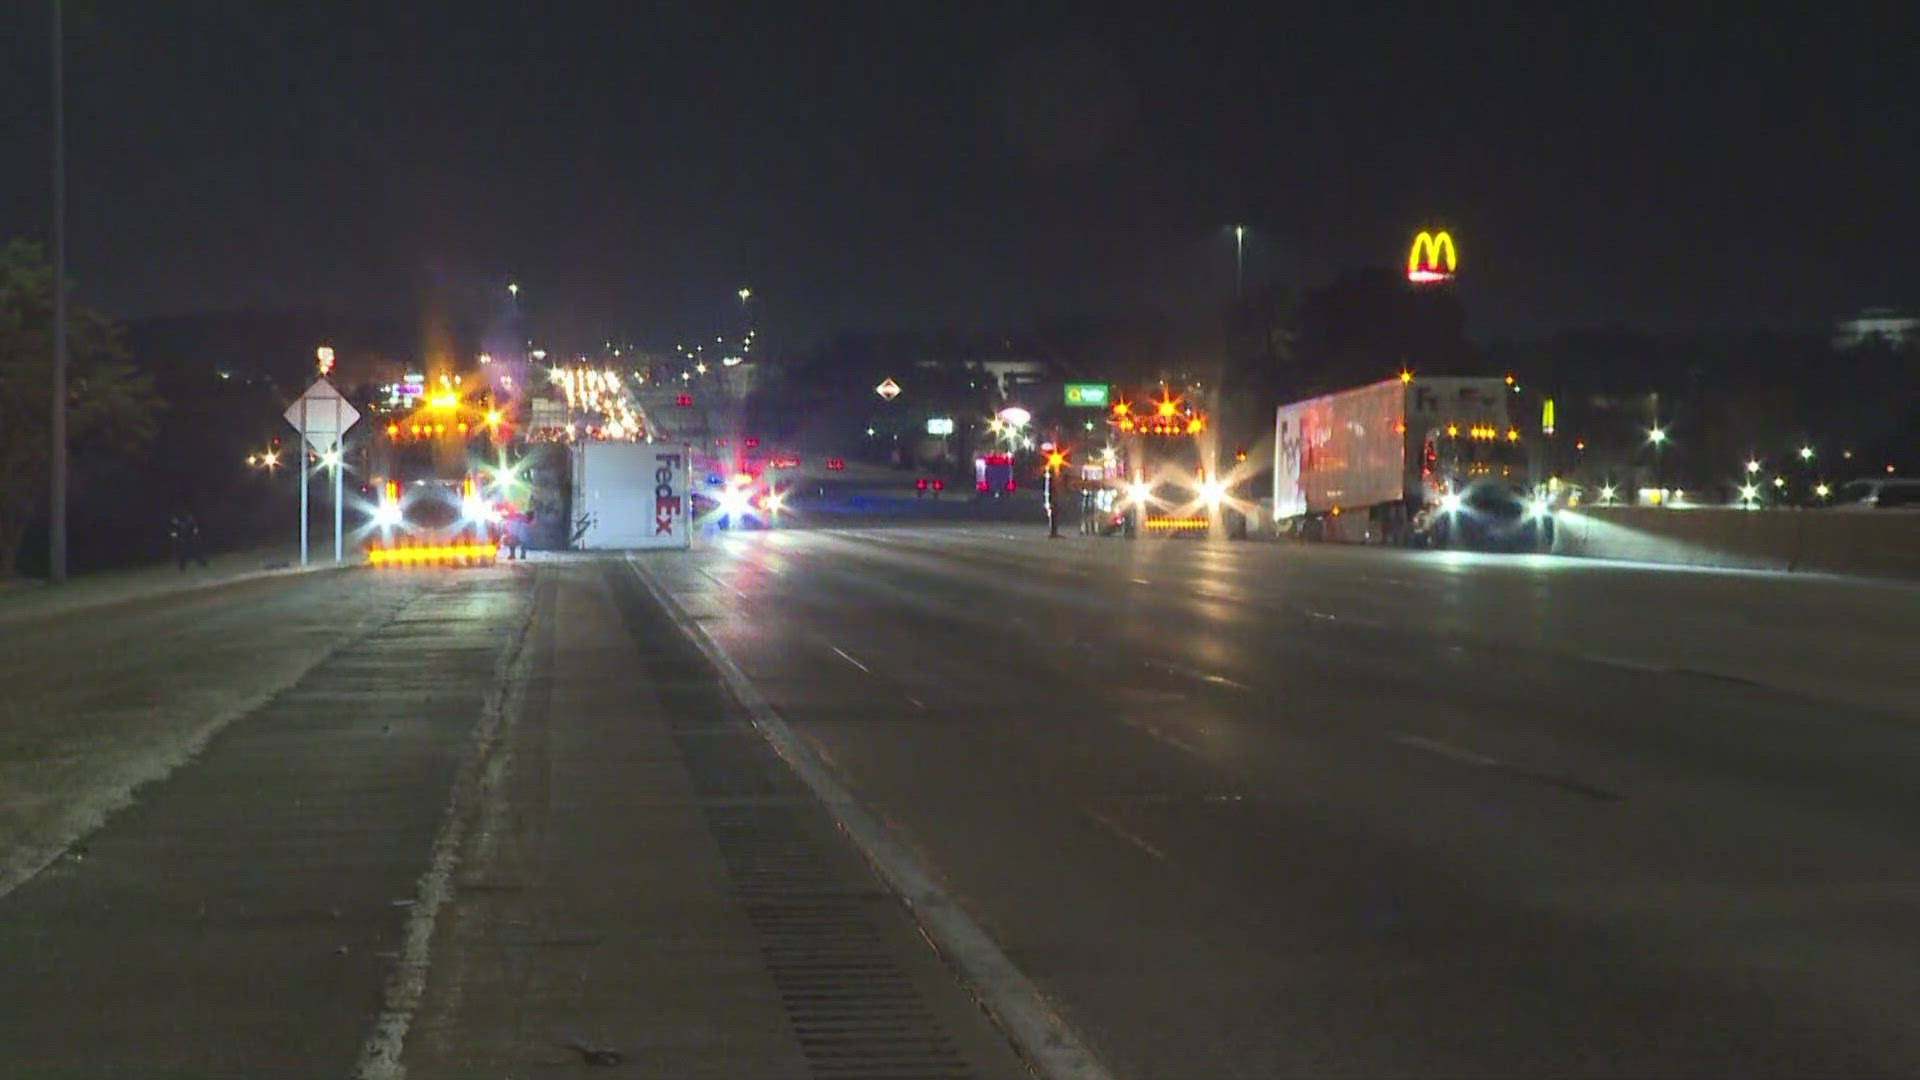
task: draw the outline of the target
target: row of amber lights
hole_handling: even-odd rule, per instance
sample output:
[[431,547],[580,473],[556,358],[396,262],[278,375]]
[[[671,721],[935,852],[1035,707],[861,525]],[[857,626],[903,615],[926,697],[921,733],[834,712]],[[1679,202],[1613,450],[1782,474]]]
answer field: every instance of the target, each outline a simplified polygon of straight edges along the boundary
[[[1470,428],[1468,433],[1470,438],[1492,440],[1500,438],[1500,433],[1496,427],[1489,425],[1484,426],[1476,425]],[[1509,442],[1517,442],[1521,436],[1518,428],[1509,428],[1505,435]],[[1448,438],[1457,438],[1460,432],[1457,425],[1449,425],[1446,430]]]
[[[387,425],[386,432],[389,437],[396,438],[408,433],[417,437],[446,434],[448,426],[445,422],[402,425],[396,422],[391,422]],[[489,410],[485,417],[485,425],[490,429],[499,425],[503,415],[497,410]],[[468,433],[471,425],[465,421],[459,421],[453,426],[458,433]]]
[[1174,518],[1148,518],[1145,523],[1147,529],[1182,529],[1209,528],[1208,518],[1200,517]]
[[409,565],[421,563],[494,558],[498,550],[496,546],[481,544],[456,544],[393,548],[372,548],[368,550],[369,563],[374,566],[391,565]]

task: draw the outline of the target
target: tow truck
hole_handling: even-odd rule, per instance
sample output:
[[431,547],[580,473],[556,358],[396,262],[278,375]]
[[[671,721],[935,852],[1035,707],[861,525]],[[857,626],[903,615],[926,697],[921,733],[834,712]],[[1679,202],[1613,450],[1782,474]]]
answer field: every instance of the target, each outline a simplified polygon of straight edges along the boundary
[[1232,470],[1222,473],[1203,396],[1197,387],[1172,388],[1163,382],[1153,393],[1115,400],[1108,417],[1109,444],[1081,466],[1082,530],[1103,535],[1160,538],[1244,535],[1245,506],[1238,494]]
[[470,400],[446,388],[409,410],[385,415],[373,431],[367,454],[373,505],[364,547],[369,564],[376,567],[435,565],[485,566],[494,564],[500,542],[505,500],[483,454],[498,447],[506,429],[502,415],[485,396]]

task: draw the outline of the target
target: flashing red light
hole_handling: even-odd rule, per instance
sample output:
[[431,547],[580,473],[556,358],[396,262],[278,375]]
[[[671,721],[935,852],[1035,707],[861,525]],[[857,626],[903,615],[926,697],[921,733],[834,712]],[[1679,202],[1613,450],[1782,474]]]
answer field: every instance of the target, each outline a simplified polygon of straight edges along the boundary
[[923,478],[916,479],[916,490],[924,492],[928,489],[929,484],[927,479]]
[[837,457],[826,459],[826,468],[830,471],[840,471],[844,470],[845,466],[844,460]]
[[944,491],[944,484],[943,480],[937,478],[932,481],[932,487],[935,492]]
[[728,441],[725,437],[715,438],[715,446],[718,447],[723,448],[728,446]]
[[743,441],[745,448],[752,449],[758,448],[759,444],[758,437],[746,436]]
[[1005,486],[1006,491],[1011,492],[1016,491],[1016,482],[1012,480],[1008,480]]
[[677,407],[690,407],[692,404],[692,399],[690,395],[684,394],[676,396],[675,403]]

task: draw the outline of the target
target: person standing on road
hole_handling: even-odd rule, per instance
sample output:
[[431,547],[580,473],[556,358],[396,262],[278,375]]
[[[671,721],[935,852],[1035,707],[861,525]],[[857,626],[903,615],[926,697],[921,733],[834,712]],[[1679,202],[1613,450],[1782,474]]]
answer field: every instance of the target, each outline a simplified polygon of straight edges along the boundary
[[200,527],[197,519],[190,509],[183,506],[175,509],[169,519],[169,535],[174,559],[180,572],[184,572],[190,559],[205,569],[208,564],[201,546]]
[[507,560],[524,559],[527,532],[533,519],[531,505],[524,511],[510,503],[504,505],[501,514],[502,540],[507,552]]

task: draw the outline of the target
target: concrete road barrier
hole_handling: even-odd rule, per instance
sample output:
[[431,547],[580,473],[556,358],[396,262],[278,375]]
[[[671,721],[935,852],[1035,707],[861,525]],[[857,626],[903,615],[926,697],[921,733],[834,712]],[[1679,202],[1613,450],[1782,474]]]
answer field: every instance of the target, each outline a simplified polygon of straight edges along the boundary
[[1553,550],[1557,554],[1713,567],[1920,577],[1920,514],[1718,508],[1583,507],[1558,514]]

